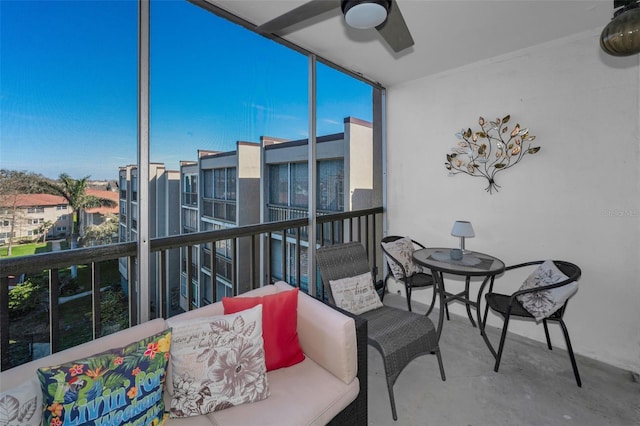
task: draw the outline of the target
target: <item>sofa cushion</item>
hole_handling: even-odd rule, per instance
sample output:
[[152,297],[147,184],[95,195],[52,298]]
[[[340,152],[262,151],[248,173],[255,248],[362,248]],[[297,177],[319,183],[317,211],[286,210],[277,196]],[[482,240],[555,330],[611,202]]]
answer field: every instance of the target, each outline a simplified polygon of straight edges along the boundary
[[212,424],[221,426],[234,425],[272,425],[276,426],[289,425],[325,425],[356,398],[359,392],[359,380],[353,380],[350,384],[346,384],[308,357],[304,361],[295,365],[269,372],[268,377],[271,393],[269,399],[208,414]]
[[97,423],[106,422],[111,424],[130,423],[150,424],[162,422],[164,417],[164,404],[162,396],[171,339],[171,329],[162,332],[120,348],[112,349],[87,358],[71,361],[58,366],[40,368],[37,372],[41,384],[43,399],[43,424],[52,425]]
[[225,313],[234,313],[262,304],[263,308],[263,337],[267,371],[290,366],[302,361],[305,358],[299,342],[297,328],[298,288],[288,291],[284,291],[271,295],[252,297],[245,296],[232,298],[226,297],[222,299]]
[[229,315],[224,315],[186,320],[168,319],[167,323],[173,328],[173,338],[171,352],[173,397],[171,401],[171,417],[187,417],[201,415],[246,403],[262,400],[268,397],[269,393],[264,356],[262,333],[262,304],[250,309]]
[[39,383],[34,373],[31,378],[20,385],[0,394],[0,425],[7,425],[36,426],[42,424],[42,394]]

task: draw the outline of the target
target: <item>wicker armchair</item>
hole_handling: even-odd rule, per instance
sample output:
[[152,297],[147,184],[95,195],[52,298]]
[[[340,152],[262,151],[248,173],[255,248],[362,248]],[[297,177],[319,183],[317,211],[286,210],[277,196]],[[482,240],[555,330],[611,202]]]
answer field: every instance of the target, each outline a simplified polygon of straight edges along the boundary
[[[488,340],[489,348],[496,357],[494,371],[498,372],[499,367],[505,343],[509,321],[511,317],[519,317],[533,319],[534,317],[521,303],[517,297],[525,294],[541,292],[566,286],[577,281],[581,275],[581,269],[576,265],[567,261],[553,260],[554,265],[565,275],[567,279],[548,285],[527,289],[519,290],[510,295],[493,293],[491,288],[486,295],[487,307],[500,314],[504,318],[504,323],[498,350],[496,355]],[[581,388],[581,381],[567,328],[563,318],[568,301],[565,301],[560,308],[542,320],[544,328],[548,349],[552,350],[547,321],[555,321],[560,324],[565,340],[577,385]],[[505,271],[541,264],[545,261],[534,261],[506,267]],[[487,316],[485,310],[484,324]]]
[[[438,344],[438,337],[433,322],[426,316],[391,307],[385,306],[364,313],[359,316],[367,320],[367,330],[368,343],[379,351],[383,359],[393,419],[397,421],[397,415],[393,390],[393,386],[403,369],[416,357],[426,354],[436,354],[442,379],[446,381],[441,355]],[[371,271],[364,247],[358,242],[348,243],[322,247],[317,252],[316,260],[330,305],[335,303],[331,292],[330,281],[359,275]]]
[[[391,265],[394,264],[400,275],[395,277],[404,283],[408,310],[412,312],[411,299],[413,289],[423,289],[431,287],[433,291],[431,303],[425,315],[429,315],[433,309],[437,291],[433,277],[427,273],[420,267],[414,273],[409,273],[406,268],[404,263],[385,248],[385,244],[393,242],[405,237],[399,236],[387,236],[381,240],[381,247],[387,261],[388,266],[388,272],[384,280],[383,293],[383,298],[386,291],[388,279],[394,276]],[[411,242],[421,248],[425,248],[425,246],[415,240],[411,240]]]

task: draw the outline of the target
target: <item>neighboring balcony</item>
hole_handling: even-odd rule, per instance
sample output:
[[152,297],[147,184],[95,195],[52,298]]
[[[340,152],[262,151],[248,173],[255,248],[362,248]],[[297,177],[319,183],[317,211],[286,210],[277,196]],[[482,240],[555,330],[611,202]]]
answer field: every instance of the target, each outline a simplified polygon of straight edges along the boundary
[[236,201],[223,200],[204,198],[203,197],[202,216],[218,220],[235,224],[236,222]]

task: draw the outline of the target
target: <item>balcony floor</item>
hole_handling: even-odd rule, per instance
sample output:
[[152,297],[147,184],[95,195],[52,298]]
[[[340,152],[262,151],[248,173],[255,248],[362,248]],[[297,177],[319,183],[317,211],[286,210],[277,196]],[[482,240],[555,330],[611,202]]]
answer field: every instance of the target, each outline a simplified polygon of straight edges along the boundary
[[[545,344],[515,335],[508,336],[499,372],[493,372],[494,360],[477,329],[473,328],[466,317],[451,315],[451,320],[445,322],[441,338],[441,349],[447,381],[441,381],[436,356],[422,356],[410,363],[401,374],[394,387],[398,418],[396,423],[392,418],[382,361],[377,351],[369,346],[368,407],[369,425],[500,426],[550,426],[554,425],[613,426],[640,425],[640,383],[634,381],[631,373],[591,359],[576,355],[578,367],[582,381],[582,388],[577,388],[567,351],[556,348],[549,352]],[[385,304],[406,309],[406,300],[400,296],[388,294],[385,298]],[[496,347],[499,340],[499,329],[487,327],[488,338]],[[423,304],[413,303],[414,311],[421,313],[427,312]],[[429,316],[437,320],[437,311]],[[572,325],[568,324],[570,334]]]

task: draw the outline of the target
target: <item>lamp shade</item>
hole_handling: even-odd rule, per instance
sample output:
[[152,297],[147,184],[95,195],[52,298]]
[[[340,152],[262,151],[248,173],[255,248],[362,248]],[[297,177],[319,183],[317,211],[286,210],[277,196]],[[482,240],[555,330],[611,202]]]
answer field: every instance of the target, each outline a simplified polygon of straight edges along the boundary
[[475,236],[474,231],[472,225],[469,221],[456,221],[453,226],[451,233],[452,236],[461,237],[465,237],[469,238]]
[[635,54],[640,53],[640,7],[636,7],[631,9],[625,10],[615,16],[603,30],[601,34],[600,41],[601,48],[607,53],[614,56],[629,56]]
[[366,29],[375,27],[381,24],[386,20],[388,11],[390,4],[390,0],[343,0],[341,4],[345,19],[348,25],[354,28],[361,29]]

